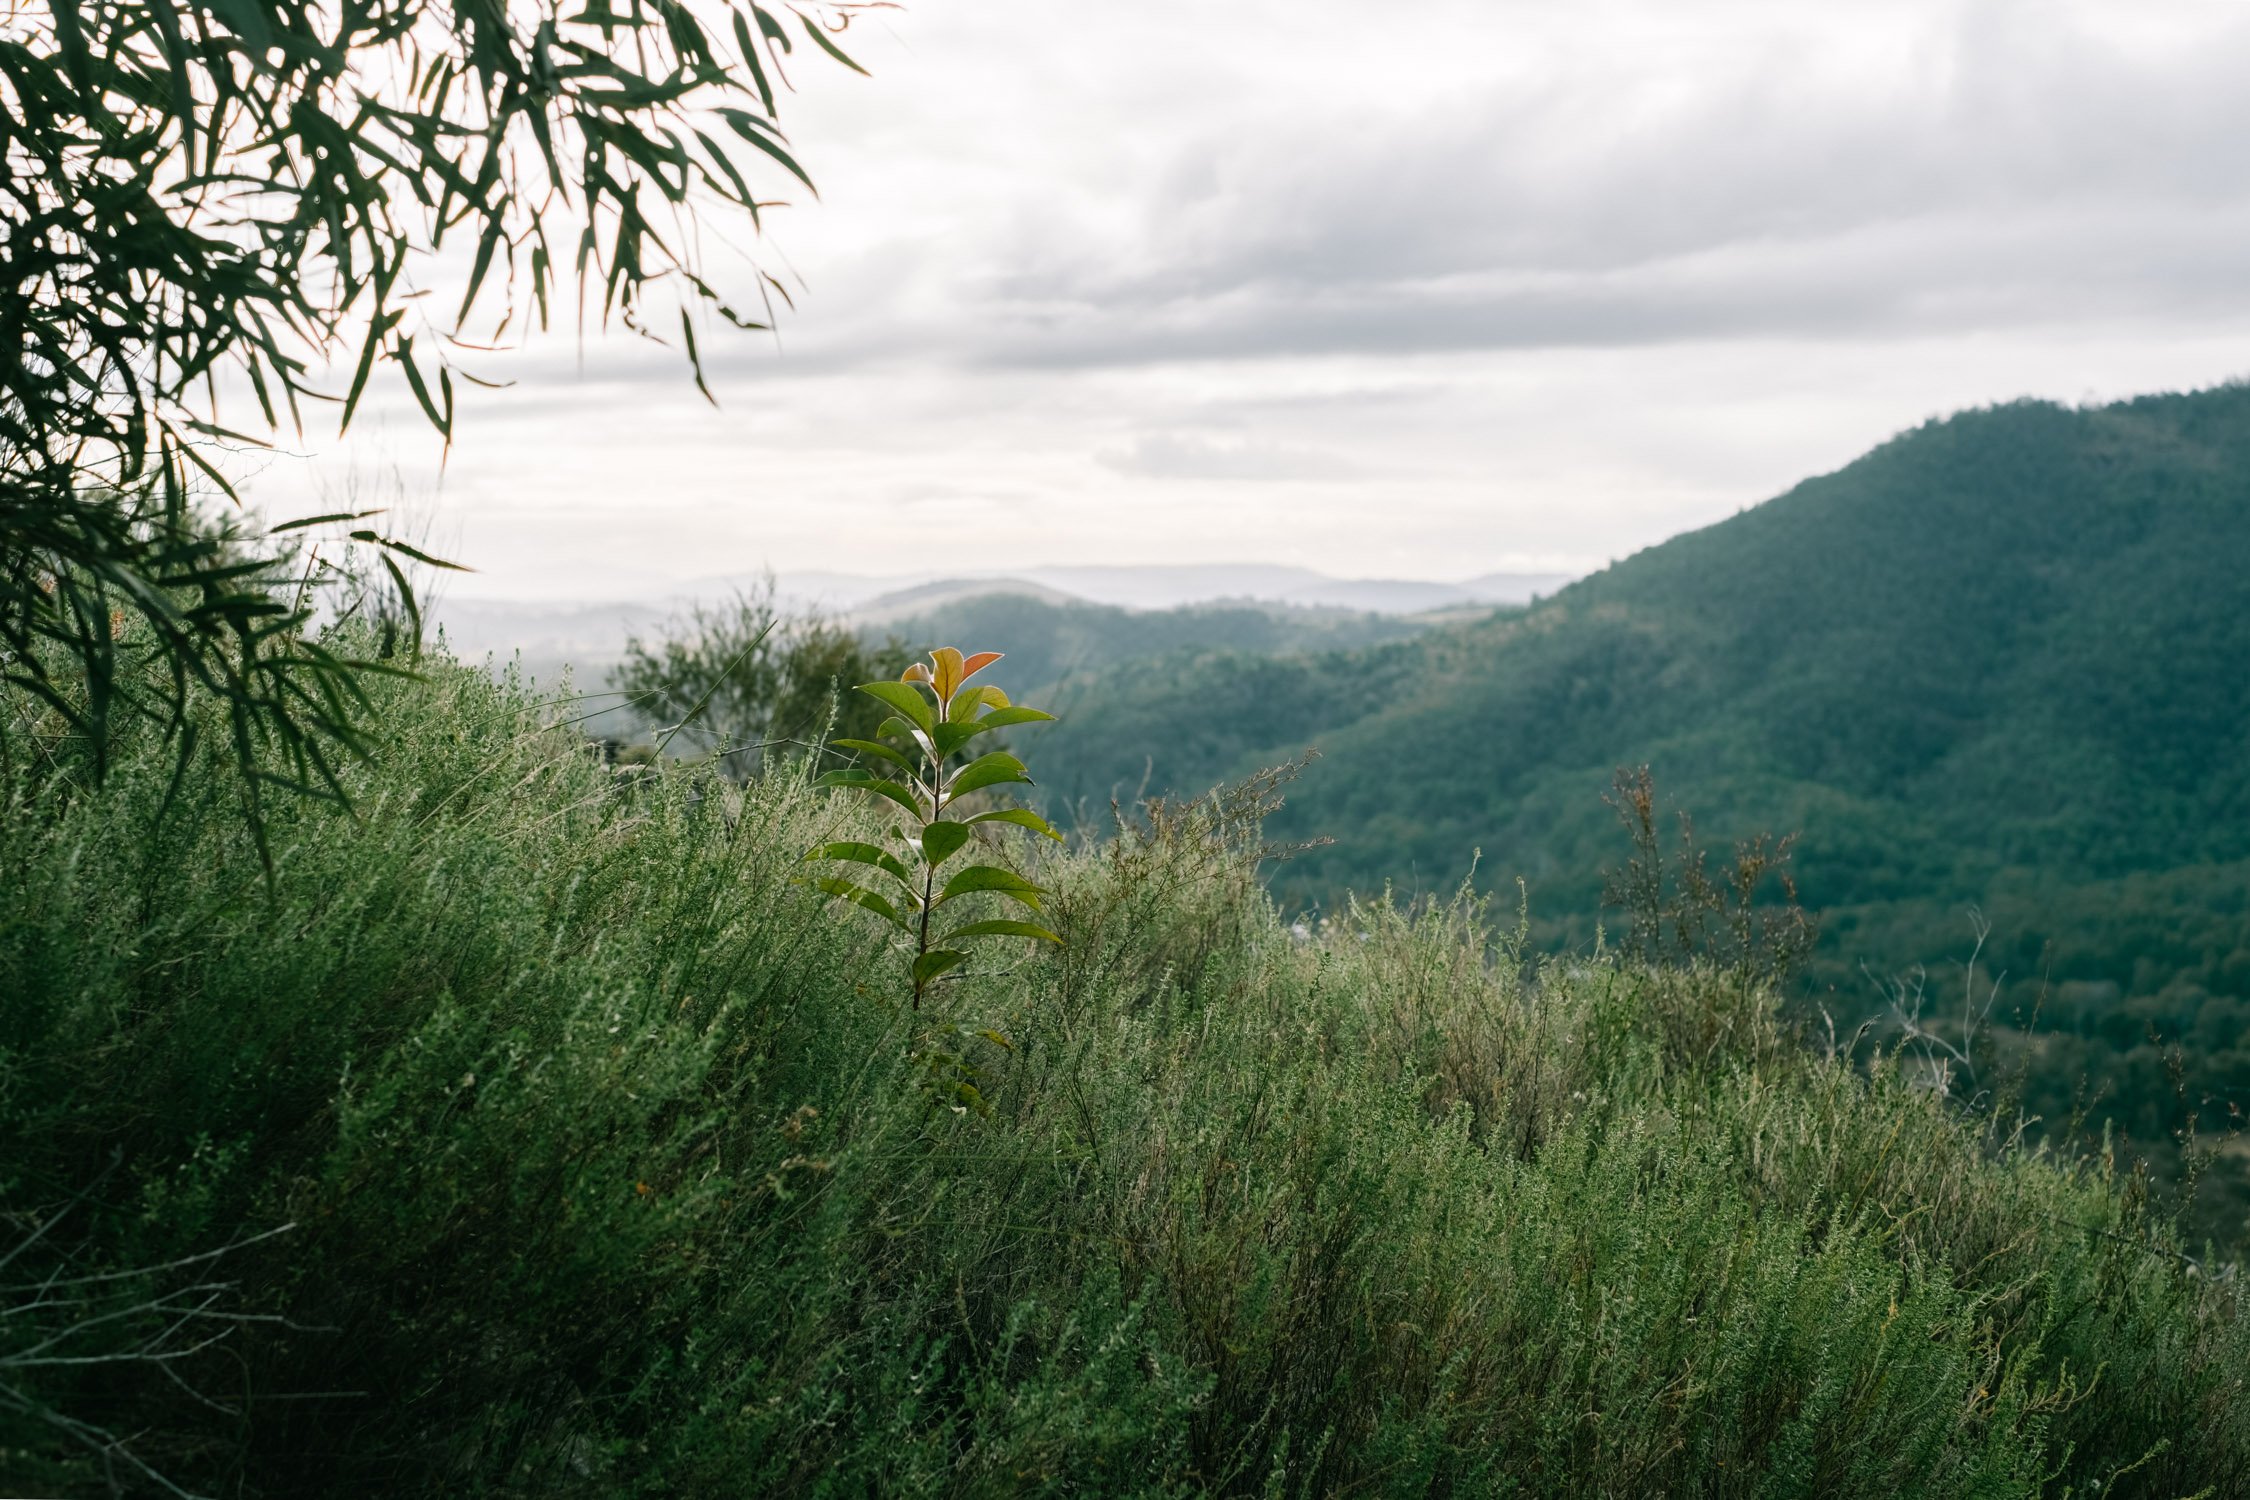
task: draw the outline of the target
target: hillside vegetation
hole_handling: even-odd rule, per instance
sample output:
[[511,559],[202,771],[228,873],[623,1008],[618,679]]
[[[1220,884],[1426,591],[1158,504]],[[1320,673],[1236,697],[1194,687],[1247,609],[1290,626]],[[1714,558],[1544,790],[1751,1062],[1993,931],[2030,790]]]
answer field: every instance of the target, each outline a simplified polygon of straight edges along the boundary
[[[357,813],[277,808],[267,889],[220,771],[199,763],[177,789],[154,737],[118,746],[110,785],[89,795],[68,763],[16,770],[0,832],[0,1260],[0,1487],[15,1493],[153,1492],[166,1479],[208,1494],[1246,1494],[2222,1496],[2250,1489],[2250,1336],[2233,1282],[2190,1260],[2129,1172],[2028,1149],[2004,1109],[1963,1114],[1881,1059],[1828,1057],[1777,1024],[1773,994],[1711,968],[1645,969],[1603,955],[1524,973],[1520,934],[1469,904],[1357,907],[1295,935],[1255,879],[1252,799],[1167,810],[1041,868],[1062,947],[974,969],[921,1019],[908,1016],[879,925],[793,881],[800,855],[849,816],[783,776],[736,789],[693,767],[609,771],[509,686],[438,664],[427,682],[379,684],[380,749],[351,775]],[[977,1070],[989,1114],[951,1108],[924,1085],[933,1038]]]
[[1133,610],[1090,602],[1046,600],[1019,593],[991,592],[951,601],[938,608],[902,617],[868,632],[881,637],[897,636],[917,648],[960,641],[1008,642],[1008,673],[1018,695],[1047,701],[1090,674],[1187,650],[1239,652],[1258,656],[1287,655],[1367,646],[1411,638],[1428,627],[1415,617],[1259,603],[1204,604],[1157,610]]
[[[1343,890],[1451,888],[1481,849],[1480,880],[1503,890],[1525,876],[1542,945],[1590,943],[1604,871],[1622,850],[1602,796],[1615,766],[1645,763],[1711,842],[1796,829],[1803,899],[1828,915],[1809,991],[1848,1024],[1882,999],[1874,981],[1925,967],[1952,992],[1974,943],[1972,906],[1993,923],[1978,983],[2000,982],[1992,1017],[2047,1032],[2031,1082],[2041,1114],[2066,1118],[2081,1085],[2146,1147],[2164,1153],[2191,1123],[2223,1130],[2250,1101],[2250,655],[2250,388],[2232,387],[2084,410],[2027,402],[1935,421],[1733,519],[1648,550],[1521,613],[1372,649],[1280,660],[1195,652],[1117,672],[1078,695],[1047,749],[1048,782],[1059,804],[1100,812],[1114,788],[1188,792],[1320,746],[1277,834],[1335,838],[1284,869],[1280,889],[1291,901],[1332,901]],[[2208,1226],[2231,1236],[2245,1228],[2241,1202]]]

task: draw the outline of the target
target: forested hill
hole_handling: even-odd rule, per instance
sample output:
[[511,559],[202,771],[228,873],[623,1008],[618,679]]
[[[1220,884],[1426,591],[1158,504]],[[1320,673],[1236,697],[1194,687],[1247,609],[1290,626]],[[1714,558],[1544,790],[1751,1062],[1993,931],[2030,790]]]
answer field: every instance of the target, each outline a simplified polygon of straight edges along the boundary
[[1193,646],[1267,656],[1359,647],[1411,637],[1430,627],[1427,618],[1248,601],[1195,604],[1165,609],[1137,610],[1066,597],[1044,598],[1004,589],[961,594],[929,609],[897,614],[861,625],[862,634],[874,642],[896,637],[917,647],[954,642],[1005,644],[1009,690],[1026,701],[1042,704],[1086,675]]
[[1931,422],[1735,518],[1643,552],[1529,609],[1370,650],[1288,660],[1183,655],[1118,673],[1072,695],[1039,756],[1058,799],[1102,808],[1114,789],[1192,790],[1318,745],[1324,756],[1297,785],[1276,832],[1336,839],[1279,872],[1285,894],[1321,899],[1347,888],[1450,886],[1482,849],[1480,883],[1504,889],[1521,873],[1550,937],[1590,936],[1602,868],[1625,852],[1601,795],[1615,766],[1642,763],[1715,841],[1756,830],[1798,830],[1806,900],[1830,910],[1829,971],[1893,970],[1966,952],[1968,902],[1990,908],[2018,973],[2036,971],[2051,940],[2087,948],[2088,976],[2146,990],[2192,970],[2199,983],[2250,995],[2250,943],[2238,904],[2142,880],[2135,901],[2167,908],[2131,933],[2088,937],[2133,915],[2087,894],[2123,876],[2250,860],[2250,388],[2231,387],[2087,410],[2026,402]]

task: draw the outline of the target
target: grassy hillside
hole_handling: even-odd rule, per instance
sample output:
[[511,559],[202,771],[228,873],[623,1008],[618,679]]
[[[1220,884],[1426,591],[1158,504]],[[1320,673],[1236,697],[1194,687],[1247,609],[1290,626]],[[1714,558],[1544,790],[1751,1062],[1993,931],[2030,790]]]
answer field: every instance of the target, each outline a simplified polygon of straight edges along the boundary
[[[88,795],[64,765],[16,773],[0,832],[0,1490],[51,1495],[157,1491],[141,1463],[203,1494],[785,1494],[2226,1495],[2250,1488],[2250,1333],[2233,1283],[2189,1262],[2130,1174],[2027,1150],[2005,1112],[1959,1113],[1881,1062],[1863,1068],[1801,1047],[1774,1023],[1772,996],[1720,973],[1575,962],[1524,980],[1517,935],[1487,931],[1475,909],[1359,909],[1309,937],[1292,934],[1255,880],[1244,817],[1213,807],[1048,862],[1062,949],[981,969],[915,1019],[874,925],[792,883],[798,853],[845,816],[790,783],[734,791],[687,767],[617,776],[476,671],[384,687],[381,752],[355,773],[356,817],[301,806],[278,814],[267,890],[221,780],[191,773],[163,822],[169,762],[158,745],[121,745],[115,781]],[[917,1056],[942,1041],[978,1070],[990,1115],[956,1112],[923,1088]]]
[[[1078,694],[1048,760],[1057,800],[1099,807],[1111,787],[1192,790],[1319,744],[1324,757],[1298,785],[1277,832],[1336,839],[1285,868],[1281,887],[1292,900],[1330,899],[1342,889],[1451,887],[1480,848],[1487,883],[1525,876],[1543,939],[1581,946],[1591,938],[1603,871],[1624,852],[1601,796],[1614,766],[1644,763],[1713,840],[1796,828],[1804,899],[1830,913],[1815,984],[1848,1019],[1880,998],[1862,973],[1943,972],[1970,953],[1972,904],[1995,922],[1984,975],[2005,974],[1995,1016],[2030,1015],[2046,986],[2051,1020],[2109,1040],[2040,1077],[2045,1111],[2065,1115],[2083,1069],[2133,1096],[2131,1113],[2158,1145],[2196,1113],[2207,1130],[2250,1104],[2242,1011],[2250,1001],[2250,929],[2240,897],[2250,864],[2250,456],[2250,389],[2231,387],[2083,411],[2029,402],[1933,422],[1737,518],[1643,552],[1528,611],[1378,649],[1281,662],[1186,656],[1118,673]],[[2174,1088],[2165,1055],[2185,1046],[2186,1078]]]

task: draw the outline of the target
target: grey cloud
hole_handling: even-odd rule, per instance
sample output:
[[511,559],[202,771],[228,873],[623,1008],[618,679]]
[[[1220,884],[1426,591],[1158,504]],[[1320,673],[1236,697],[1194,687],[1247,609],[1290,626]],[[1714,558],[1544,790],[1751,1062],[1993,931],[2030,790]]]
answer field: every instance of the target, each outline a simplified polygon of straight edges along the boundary
[[[1348,112],[1302,100],[1239,120],[1219,101],[1158,123],[1154,167],[1093,189],[1033,177],[949,227],[938,253],[908,238],[858,244],[824,265],[779,336],[704,340],[715,376],[737,389],[909,365],[1033,370],[1340,355],[1650,345],[1712,339],[1878,337],[2132,318],[2177,324],[2250,309],[2239,253],[2250,224],[2249,20],[2206,9],[2192,50],[2124,48],[2061,0],[1939,3],[1909,54],[1857,57],[1858,31],[1841,10],[1818,47],[1752,27],[1723,64],[1658,59],[1612,77],[1598,45],[1567,51],[1551,75]],[[682,379],[678,359],[625,353],[611,340],[587,370],[611,390]],[[1231,453],[1130,450],[1104,459],[1122,472],[1213,472],[1253,461]],[[560,338],[533,357],[552,376],[576,356]],[[1106,118],[1091,104],[1056,130],[1099,130]],[[1608,7],[1613,24],[1657,12]],[[1033,96],[1025,106],[1051,112],[1068,102]]]
[[1302,480],[1324,481],[1354,479],[1362,474],[1360,467],[1332,455],[1252,441],[1222,440],[1191,433],[1160,433],[1140,436],[1126,449],[1097,455],[1101,465],[1128,476],[1165,479],[1213,479],[1259,481]]
[[2128,213],[2154,205],[2241,201],[2250,191],[2250,96],[2238,84],[2250,66],[2250,24],[2232,24],[2183,66],[2131,62],[2048,7],[1979,3],[1912,76],[1855,80],[1848,59],[1757,58],[1683,96],[1648,105],[1581,85],[1362,119],[1198,141],[1184,148],[1197,165],[1150,205],[1151,239],[1171,252],[1155,271],[1119,276],[1118,291],[1204,294],[1251,279],[1381,283],[1496,269],[1587,272],[1629,269],[1745,243],[1814,243],[1872,226],[1965,214],[1995,219],[2080,207]]
[[1752,58],[1738,74],[1646,109],[1567,80],[1536,93],[1344,119],[1216,130],[1179,148],[1177,164],[1143,202],[1141,238],[1122,255],[1059,227],[977,291],[981,328],[969,345],[994,363],[1070,363],[1623,343],[1946,326],[2198,311],[2245,302],[2235,245],[2250,198],[2250,92],[2250,25],[2230,23],[2187,60],[2134,61],[2047,6],[1972,4],[1913,70],[1856,81],[1842,58],[1790,73],[1786,61]]

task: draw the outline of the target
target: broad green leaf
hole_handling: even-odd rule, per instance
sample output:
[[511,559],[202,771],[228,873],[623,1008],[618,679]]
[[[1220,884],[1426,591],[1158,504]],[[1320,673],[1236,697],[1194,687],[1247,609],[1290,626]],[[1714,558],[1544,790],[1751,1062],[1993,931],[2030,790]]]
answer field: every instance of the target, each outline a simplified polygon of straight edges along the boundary
[[991,866],[970,866],[956,872],[948,881],[933,906],[963,895],[979,892],[990,892],[1012,897],[1035,910],[1039,908],[1038,898],[1042,893],[1041,888],[1014,872]]
[[880,895],[841,878],[823,877],[811,882],[815,887],[829,894],[875,912],[909,933],[913,931],[913,926],[890,902]]
[[930,737],[932,745],[938,757],[942,759],[951,755],[979,732],[982,726],[956,719],[936,725]]
[[924,984],[963,964],[970,955],[958,950],[939,948],[927,951],[917,957],[912,967],[912,977],[915,983]]
[[1001,822],[1023,827],[1061,842],[1064,837],[1050,823],[1038,814],[1027,809],[1011,808],[982,813],[964,820],[969,823]]
[[978,728],[997,728],[1026,723],[1055,721],[1055,715],[1028,706],[1002,706],[978,721]]
[[912,793],[904,786],[860,768],[845,768],[825,773],[814,781],[814,786],[822,788],[856,789],[887,798],[907,809],[919,823],[923,815],[921,806]]
[[997,919],[969,923],[946,935],[944,941],[950,943],[962,938],[982,936],[1019,936],[1059,944],[1061,940],[1059,936],[1046,928],[1020,921]]
[[805,857],[807,862],[827,860],[856,862],[880,868],[911,888],[914,880],[904,862],[879,846],[861,842],[846,841],[826,844],[813,849]]
[[932,707],[917,688],[904,682],[886,681],[859,685],[857,689],[896,710],[908,721],[926,734],[934,728],[935,721]]
[[1031,784],[1022,761],[1007,753],[995,751],[980,757],[963,767],[947,785],[946,790],[949,796],[960,796],[989,786],[1007,784]]
[[839,738],[829,742],[832,748],[846,749],[888,760],[911,773],[915,772],[917,768],[907,757],[892,747],[875,742],[848,738]]
[[973,721],[958,718],[936,727],[931,738],[941,755],[950,755],[968,741],[989,730],[1025,723],[1053,721],[1055,716],[1035,709],[1011,707],[997,710]]
[[947,821],[935,821],[922,830],[921,843],[924,861],[933,867],[941,864],[971,840],[972,832],[966,824]]

